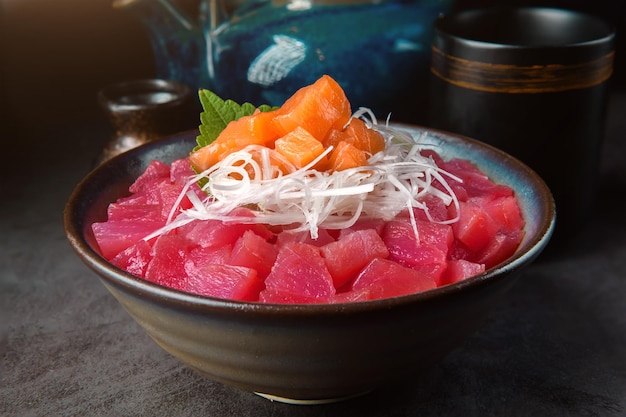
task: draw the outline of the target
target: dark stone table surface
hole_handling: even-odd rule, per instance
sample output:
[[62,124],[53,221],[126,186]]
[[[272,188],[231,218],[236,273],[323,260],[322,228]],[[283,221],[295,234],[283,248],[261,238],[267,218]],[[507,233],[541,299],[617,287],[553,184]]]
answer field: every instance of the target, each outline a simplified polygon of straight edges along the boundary
[[297,406],[271,402],[256,395],[216,383],[197,375],[157,346],[129,316],[87,267],[75,256],[65,238],[62,220],[64,204],[73,188],[91,167],[108,134],[106,123],[77,122],[55,132],[36,145],[3,137],[0,206],[0,358],[0,415],[5,416],[359,416],[626,416],[626,213],[623,195],[626,191],[626,93],[616,93],[611,96],[599,191],[593,220],[581,232],[581,236],[565,254],[541,259],[522,273],[520,279],[476,333],[432,369],[418,375],[408,384],[386,387],[357,399],[329,405]]

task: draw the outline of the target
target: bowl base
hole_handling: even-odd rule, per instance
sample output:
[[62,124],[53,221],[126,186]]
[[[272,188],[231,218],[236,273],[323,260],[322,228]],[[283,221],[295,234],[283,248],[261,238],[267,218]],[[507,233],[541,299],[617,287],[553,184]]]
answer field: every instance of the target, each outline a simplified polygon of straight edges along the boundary
[[365,395],[371,392],[371,390],[361,392],[340,397],[319,399],[294,399],[283,397],[257,392],[255,394],[269,400],[273,402],[275,401],[287,404],[298,405],[318,405],[334,403],[343,401],[351,399]]

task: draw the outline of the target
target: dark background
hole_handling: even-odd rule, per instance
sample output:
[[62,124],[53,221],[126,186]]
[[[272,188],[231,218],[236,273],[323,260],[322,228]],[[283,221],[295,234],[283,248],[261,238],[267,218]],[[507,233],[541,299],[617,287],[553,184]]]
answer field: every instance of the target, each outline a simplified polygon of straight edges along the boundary
[[[57,130],[71,124],[88,123],[101,116],[95,98],[97,90],[109,83],[136,78],[147,78],[155,75],[151,48],[146,35],[134,16],[112,8],[112,0],[0,0],[0,93],[2,108],[0,119],[5,143],[7,136],[22,141],[43,139],[52,129]],[[547,0],[541,1],[503,0],[457,0],[458,9],[505,4],[553,6],[581,10],[604,17],[618,27],[618,51],[612,87],[623,89],[626,84],[623,44],[619,31],[626,26],[626,2],[622,0]],[[199,0],[176,0],[185,9],[194,14]],[[18,134],[7,135],[7,131]]]

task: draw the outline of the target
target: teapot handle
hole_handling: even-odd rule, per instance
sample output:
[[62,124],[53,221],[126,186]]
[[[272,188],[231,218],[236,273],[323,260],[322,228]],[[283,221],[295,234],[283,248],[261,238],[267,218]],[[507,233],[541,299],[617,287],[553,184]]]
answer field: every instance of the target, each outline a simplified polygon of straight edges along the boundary
[[202,0],[200,7],[200,20],[203,20],[209,24],[200,25],[208,29],[210,34],[222,23],[228,20],[232,14],[247,2],[249,0]]
[[179,8],[169,0],[114,0],[113,4],[114,8],[131,12],[142,22],[147,32],[153,50],[158,77],[182,82],[194,87],[200,85],[210,89],[203,65],[206,61],[206,47],[200,27]]

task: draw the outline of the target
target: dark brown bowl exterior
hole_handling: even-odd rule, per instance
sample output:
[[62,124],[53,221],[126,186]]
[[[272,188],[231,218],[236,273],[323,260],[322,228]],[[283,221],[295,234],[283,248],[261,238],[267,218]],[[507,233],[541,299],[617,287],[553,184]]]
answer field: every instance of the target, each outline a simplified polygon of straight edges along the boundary
[[[266,395],[306,402],[338,399],[360,394],[408,376],[435,363],[472,333],[497,302],[513,284],[519,270],[533,261],[548,243],[554,226],[555,210],[550,190],[535,173],[517,160],[489,146],[463,137],[427,129],[430,142],[440,145],[439,152],[444,157],[460,156],[474,161],[496,181],[512,186],[517,192],[526,221],[526,236],[519,251],[506,262],[480,275],[458,283],[423,293],[370,302],[326,305],[271,305],[223,300],[178,292],[135,277],[109,264],[98,254],[90,226],[93,222],[105,220],[107,204],[127,193],[127,188],[154,158],[167,163],[186,155],[195,144],[195,132],[186,132],[158,142],[148,144],[112,159],[94,170],[78,185],[69,199],[65,211],[65,228],[70,244],[82,260],[98,274],[106,287],[132,316],[161,347],[197,371],[216,381]],[[421,128],[403,126],[419,133]]]

